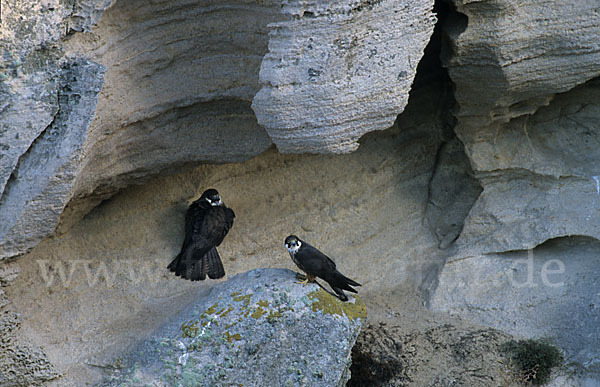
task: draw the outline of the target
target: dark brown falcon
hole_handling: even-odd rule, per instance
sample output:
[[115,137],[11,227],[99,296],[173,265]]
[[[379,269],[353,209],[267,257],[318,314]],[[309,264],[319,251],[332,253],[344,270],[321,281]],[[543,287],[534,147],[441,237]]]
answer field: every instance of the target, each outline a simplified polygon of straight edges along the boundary
[[327,256],[317,249],[306,242],[300,240],[296,235],[290,235],[285,240],[285,245],[293,261],[300,269],[306,273],[306,280],[301,283],[316,282],[316,277],[320,278],[327,282],[342,301],[347,301],[348,299],[343,290],[357,293],[357,291],[350,286],[361,286],[359,283],[345,276],[336,269],[336,264]]
[[180,252],[174,260],[168,265],[168,269],[183,278],[191,280],[204,280],[207,276],[212,279],[222,278],[225,274],[222,262],[216,248],[223,240],[232,226],[235,215],[232,209],[226,207],[215,189],[207,189],[201,197],[190,205],[186,213],[185,222],[185,238]]

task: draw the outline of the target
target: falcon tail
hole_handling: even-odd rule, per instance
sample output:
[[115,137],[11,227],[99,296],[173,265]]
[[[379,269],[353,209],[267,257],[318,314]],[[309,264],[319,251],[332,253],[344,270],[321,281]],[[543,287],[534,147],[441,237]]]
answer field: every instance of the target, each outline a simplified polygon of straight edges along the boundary
[[332,288],[337,295],[340,300],[343,301],[348,301],[348,298],[345,294],[342,289],[335,287],[332,286]]
[[213,247],[204,257],[207,261],[207,269],[206,274],[207,272],[209,278],[213,279],[217,279],[221,278],[225,275],[225,271],[220,257],[215,247]]
[[196,250],[190,254],[188,251],[178,254],[176,258],[169,264],[167,268],[178,276],[194,281],[201,280],[205,280],[207,275],[211,279],[216,279],[221,278],[226,274],[219,255],[215,247],[213,247],[205,253],[206,250]]
[[338,271],[335,271],[329,278],[325,279],[329,284],[334,291],[342,301],[347,301],[348,299],[343,290],[345,290],[354,293],[358,292],[350,286],[361,286],[359,283],[345,276]]

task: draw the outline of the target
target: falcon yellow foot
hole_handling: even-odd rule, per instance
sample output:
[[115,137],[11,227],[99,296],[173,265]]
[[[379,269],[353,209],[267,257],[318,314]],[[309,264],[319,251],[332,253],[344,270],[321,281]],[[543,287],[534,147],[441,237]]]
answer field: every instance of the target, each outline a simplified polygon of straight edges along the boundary
[[301,281],[303,281],[307,279],[307,276],[303,274],[299,273],[296,273],[296,278]]
[[304,286],[310,282],[315,282],[316,278],[315,276],[309,275],[305,275],[307,276],[298,273],[296,277],[298,279],[302,281],[296,282],[297,284],[301,284]]

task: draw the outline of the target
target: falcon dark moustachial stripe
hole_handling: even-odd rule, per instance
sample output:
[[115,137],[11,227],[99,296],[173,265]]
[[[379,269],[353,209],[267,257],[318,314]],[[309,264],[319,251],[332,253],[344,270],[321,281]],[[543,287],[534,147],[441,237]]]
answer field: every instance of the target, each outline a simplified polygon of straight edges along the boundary
[[336,265],[330,258],[314,247],[307,243],[301,240],[296,235],[290,235],[285,240],[285,245],[293,261],[307,276],[306,280],[300,283],[316,282],[316,277],[321,278],[329,284],[340,300],[347,301],[348,299],[343,290],[355,293],[358,292],[350,286],[361,286],[359,283],[345,276],[336,269]]
[[191,280],[204,280],[207,276],[212,279],[222,278],[225,274],[222,262],[216,248],[223,240],[232,226],[235,215],[232,209],[225,206],[218,192],[214,189],[207,189],[201,197],[190,205],[185,215],[185,238],[180,252],[172,262],[168,265],[168,269],[183,278]]

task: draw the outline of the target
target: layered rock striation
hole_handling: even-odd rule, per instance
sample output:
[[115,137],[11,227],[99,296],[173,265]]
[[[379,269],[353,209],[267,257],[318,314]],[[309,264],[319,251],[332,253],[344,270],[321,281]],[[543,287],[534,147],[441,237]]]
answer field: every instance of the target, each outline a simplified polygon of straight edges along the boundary
[[458,243],[464,251],[462,255],[532,248],[548,239],[568,235],[584,235],[598,238],[600,223],[596,201],[597,151],[597,78],[600,74],[600,15],[596,1],[552,1],[548,3],[509,0],[472,2],[456,0],[453,4],[455,8],[446,21],[447,50],[442,57],[455,87],[457,125],[453,129],[463,143],[475,175],[483,186],[483,193],[472,209]]
[[[412,81],[435,22],[431,0],[414,4],[403,1],[366,2],[338,1],[318,6],[294,3],[240,1],[195,3],[184,0],[166,2],[90,0],[78,1],[69,6],[50,0],[33,5],[15,0],[4,7],[2,31],[4,39],[3,118],[3,156],[0,160],[0,194],[9,180],[22,181],[35,192],[21,196],[22,188],[13,188],[14,200],[5,193],[0,209],[7,221],[0,230],[0,258],[23,254],[43,237],[53,233],[68,202],[69,210],[61,219],[65,230],[101,201],[125,186],[142,182],[153,176],[172,173],[199,163],[240,162],[263,152],[275,142],[281,152],[339,153],[356,150],[358,138],[366,132],[388,128],[405,106]],[[291,102],[302,120],[322,121],[317,126],[297,124],[291,142],[282,140],[282,129],[289,133],[290,125],[269,119],[288,113]],[[60,159],[61,168],[53,167],[41,172],[29,168],[25,158],[36,159],[36,147]],[[67,124],[62,130],[71,132],[69,139],[50,144],[41,138],[64,120]],[[305,79],[300,91],[278,86],[276,93],[267,92],[268,85],[289,82],[294,72]],[[268,75],[281,54],[290,63],[301,63]],[[71,90],[84,98],[61,107]],[[314,51],[298,50],[298,44],[308,44]],[[76,67],[83,73],[70,76]],[[72,103],[82,104],[71,112]]]
[[263,58],[260,71],[261,88],[254,98],[252,105],[260,124],[264,126],[281,152],[307,153],[347,153],[357,149],[359,138],[368,131],[388,129],[407,104],[410,89],[420,60],[433,32],[436,19],[432,13],[433,1],[333,1],[309,3],[294,1],[285,4],[281,11],[291,19],[271,24],[269,51]]

